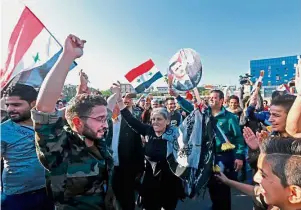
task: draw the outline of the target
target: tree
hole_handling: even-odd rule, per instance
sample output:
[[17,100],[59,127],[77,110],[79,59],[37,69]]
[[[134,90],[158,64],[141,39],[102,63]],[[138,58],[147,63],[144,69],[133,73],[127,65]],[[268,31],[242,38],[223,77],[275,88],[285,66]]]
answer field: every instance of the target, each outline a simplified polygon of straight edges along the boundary
[[200,93],[206,90],[204,87],[197,87],[197,88]]
[[69,85],[64,85],[63,90],[63,94],[65,98],[65,99],[67,102],[71,100],[76,94],[76,90],[77,86],[75,85],[67,84]]
[[106,89],[108,90],[104,90],[100,91],[104,97],[107,97],[111,95],[113,93],[109,90],[111,89]]

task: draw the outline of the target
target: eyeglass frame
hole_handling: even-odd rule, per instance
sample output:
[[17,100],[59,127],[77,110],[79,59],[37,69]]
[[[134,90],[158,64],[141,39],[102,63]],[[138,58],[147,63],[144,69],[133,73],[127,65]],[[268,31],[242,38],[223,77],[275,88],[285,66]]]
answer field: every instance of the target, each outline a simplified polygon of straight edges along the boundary
[[88,118],[93,119],[99,122],[104,123],[106,122],[108,118],[107,117],[103,117],[105,118],[101,120],[97,119],[98,118],[100,117],[93,118],[95,117],[85,116],[78,116],[81,118]]

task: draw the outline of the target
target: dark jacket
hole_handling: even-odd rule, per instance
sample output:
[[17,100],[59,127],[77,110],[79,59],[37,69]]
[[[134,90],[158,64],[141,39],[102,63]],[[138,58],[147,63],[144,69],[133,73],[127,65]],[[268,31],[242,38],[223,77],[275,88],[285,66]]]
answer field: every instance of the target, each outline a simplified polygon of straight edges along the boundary
[[[132,168],[133,170],[137,170],[137,172],[141,171],[143,169],[144,165],[144,152],[142,144],[142,142],[140,134],[130,127],[126,121],[122,116],[121,121],[120,129],[119,142],[118,148],[119,166],[122,168]],[[134,109],[133,110],[133,114],[137,120],[141,121],[141,114],[140,110]]]

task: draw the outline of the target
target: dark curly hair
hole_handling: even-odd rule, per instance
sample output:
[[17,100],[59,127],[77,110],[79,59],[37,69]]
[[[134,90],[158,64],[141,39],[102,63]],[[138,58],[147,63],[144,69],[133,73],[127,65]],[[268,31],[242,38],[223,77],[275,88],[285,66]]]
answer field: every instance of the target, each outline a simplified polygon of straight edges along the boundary
[[32,102],[37,100],[38,92],[31,86],[26,85],[22,84],[16,84],[11,86],[6,89],[3,95],[5,97],[17,96],[20,97],[21,100],[25,100],[26,101],[30,104]]
[[81,116],[79,115],[85,116],[89,116],[92,110],[95,106],[107,106],[107,102],[106,101],[103,97],[99,95],[80,94],[76,96],[69,102],[69,103],[66,109],[66,117],[70,124],[72,118],[76,116]]

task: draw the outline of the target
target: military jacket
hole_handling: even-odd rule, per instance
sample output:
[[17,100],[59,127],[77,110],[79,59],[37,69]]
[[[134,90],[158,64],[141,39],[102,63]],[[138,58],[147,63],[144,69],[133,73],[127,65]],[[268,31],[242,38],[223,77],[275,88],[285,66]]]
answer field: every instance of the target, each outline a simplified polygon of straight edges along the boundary
[[112,157],[108,149],[104,140],[100,140],[91,147],[87,147],[84,141],[84,137],[74,132],[68,127],[64,125],[63,119],[59,116],[58,112],[52,113],[44,113],[33,109],[32,114],[34,125],[36,144],[38,157],[44,167],[50,171],[50,175],[51,187],[53,194],[56,209],[63,210],[93,210],[104,209],[104,199],[107,187],[111,184],[111,175],[113,167]]

